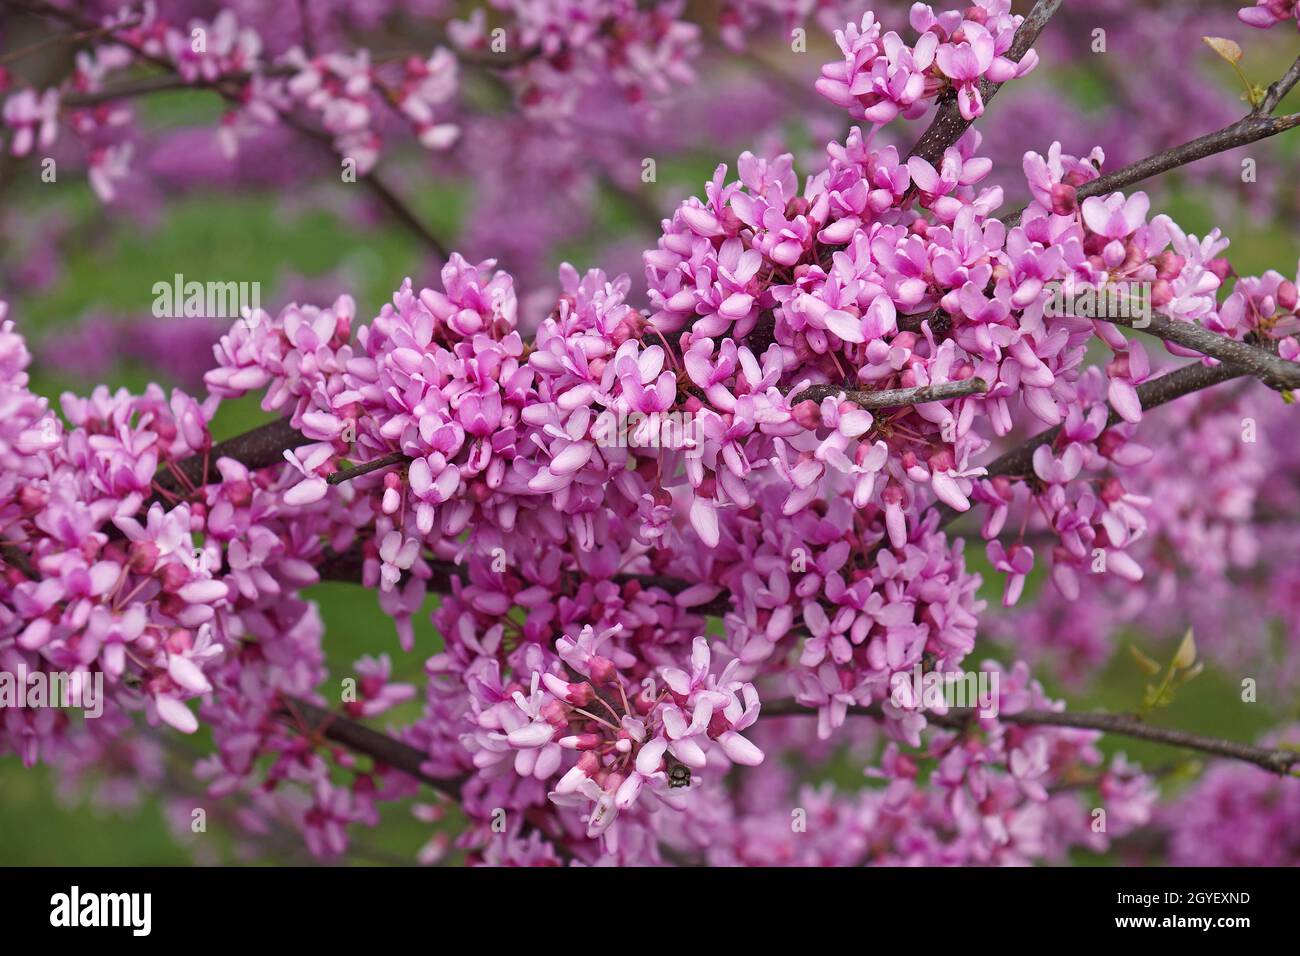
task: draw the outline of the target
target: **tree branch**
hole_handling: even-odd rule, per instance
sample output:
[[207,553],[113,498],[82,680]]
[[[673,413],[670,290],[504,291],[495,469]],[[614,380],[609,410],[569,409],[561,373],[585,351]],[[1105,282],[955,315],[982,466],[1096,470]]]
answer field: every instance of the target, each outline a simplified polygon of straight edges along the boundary
[[[1144,412],[1186,395],[1245,375],[1244,371],[1224,365],[1212,366],[1193,363],[1141,384],[1136,390]],[[1060,433],[1062,426],[1058,425],[1038,433],[1020,445],[1002,454],[987,466],[986,478],[1001,475],[1018,476],[1033,475],[1032,457],[1038,447],[1053,442]],[[937,505],[941,516],[940,527],[948,525],[961,514],[946,505]],[[1113,407],[1108,416],[1107,427],[1114,426],[1122,420]]]
[[1101,316],[1097,318],[1108,323],[1125,326],[1196,351],[1234,366],[1240,371],[1254,376],[1276,390],[1287,391],[1300,388],[1300,363],[1286,360],[1263,348],[1225,336],[1193,323],[1178,321],[1159,314],[1144,318]]
[[[1300,762],[1300,751],[1265,748],[1181,730],[1153,726],[1132,715],[1091,712],[1038,710],[996,715],[1000,723],[1021,726],[1049,726],[1093,730],[1153,742],[1253,764],[1269,772],[1281,775],[1290,774]],[[298,699],[288,700],[276,716],[292,728],[311,736],[319,735],[381,764],[401,771],[426,784],[449,799],[459,800],[467,777],[437,778],[423,769],[427,756],[416,748],[347,717]],[[928,723],[948,729],[963,730],[978,722],[978,710],[970,708],[953,708],[945,714],[925,713]],[[761,714],[768,716],[813,716],[817,711],[790,698],[763,704]],[[885,719],[879,703],[864,707],[849,707],[850,715]],[[313,726],[306,728],[301,725],[303,719]]]
[[1252,113],[1258,116],[1265,116],[1274,112],[1284,98],[1300,81],[1300,57],[1299,55],[1284,75],[1268,87],[1263,99]]
[[[313,735],[318,734],[355,752],[367,755],[379,763],[399,770],[427,784],[440,793],[454,800],[459,800],[465,777],[445,778],[434,777],[421,768],[428,758],[420,750],[390,736],[344,716],[299,699],[289,699],[276,715],[293,729]],[[311,728],[302,728],[299,717],[309,723]]]
[[[311,441],[291,426],[287,418],[280,418],[216,444],[206,453],[193,455],[172,464],[172,468],[181,473],[192,486],[200,487],[208,483],[217,460],[222,457],[234,459],[253,471],[283,462],[283,452],[307,444]],[[165,469],[156,476],[155,483],[168,492],[183,493],[187,490],[172,471]],[[162,500],[159,495],[149,501]]]
[[847,390],[839,386],[825,384],[812,386],[794,398],[793,403],[810,400],[820,402],[825,398],[843,394],[847,400],[855,403],[865,409],[880,409],[915,405],[984,393],[988,385],[980,378],[969,379],[903,389],[861,390]]

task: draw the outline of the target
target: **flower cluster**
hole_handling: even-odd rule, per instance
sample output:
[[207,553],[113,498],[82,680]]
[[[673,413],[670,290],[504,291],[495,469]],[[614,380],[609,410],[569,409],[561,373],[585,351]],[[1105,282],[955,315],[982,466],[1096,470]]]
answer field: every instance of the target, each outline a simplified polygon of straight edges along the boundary
[[338,155],[353,162],[355,175],[370,172],[378,157],[382,111],[388,107],[426,149],[445,150],[454,143],[460,130],[450,117],[451,102],[458,93],[458,63],[450,51],[439,46],[428,58],[412,55],[398,66],[372,63],[367,49],[309,56],[296,45],[275,56],[266,56],[267,44],[255,28],[242,24],[232,10],[222,10],[213,20],[168,18],[149,2],[139,15],[114,14],[103,18],[95,32],[104,34],[97,47],[78,55],[74,71],[63,86],[44,90],[20,89],[5,100],[2,116],[11,134],[10,151],[19,156],[54,146],[61,118],[86,146],[91,183],[105,202],[116,197],[114,181],[126,178],[134,144],[122,139],[123,128],[130,124],[131,112],[126,99],[112,96],[116,77],[141,62],[168,64],[180,82],[221,92],[229,107],[221,122],[218,141],[224,153],[233,156],[240,142],[280,122],[298,106],[331,136]]
[[[1026,728],[982,720],[964,732],[936,733],[920,753],[905,752],[895,743],[867,745],[861,755],[876,786],[853,793],[838,792],[829,784],[816,788],[804,784],[778,759],[747,772],[744,796],[733,805],[717,798],[692,804],[665,837],[679,855],[700,854],[710,865],[885,866],[1027,865],[1036,861],[1063,862],[1072,847],[1101,851],[1151,819],[1156,794],[1149,780],[1121,756],[1106,764],[1095,746],[1096,732],[1049,728]],[[806,719],[765,720],[757,737],[769,753],[824,757]],[[990,665],[1003,679],[1002,707],[1008,715],[1027,706],[1054,706],[1020,666],[1008,673]],[[1090,806],[1061,782],[1091,778],[1101,799]],[[855,738],[870,737],[867,722],[855,718]],[[1093,826],[1098,808],[1107,814],[1104,833]]]
[[647,4],[624,0],[491,0],[491,6],[511,14],[511,26],[488,31],[486,10],[478,7],[467,20],[453,21],[448,32],[460,49],[485,57],[488,63],[496,55],[506,64],[521,106],[532,115],[559,121],[574,115],[583,94],[602,83],[611,83],[631,105],[667,92],[674,83],[689,83],[695,78],[690,63],[699,48],[700,26],[683,18],[684,0],[656,0]]
[[[1061,307],[1092,293],[1139,289],[1169,319],[1299,361],[1296,283],[1277,272],[1238,278],[1219,232],[1193,237],[1139,192],[1079,197],[1107,157],[1027,152],[1020,161],[1028,208],[1003,220],[1004,193],[977,130],[910,158],[855,127],[799,177],[793,156],[746,153],[673,211],[644,260],[644,308],[628,277],[561,266],[556,293],[527,296],[499,262],[451,254],[429,288],[406,280],[369,323],[351,298],[245,314],[216,344],[204,401],[158,388],[62,397],[62,421],[29,389],[27,346],[0,309],[0,669],[53,670],[105,681],[110,695],[102,725],[41,708],[5,709],[0,747],[80,771],[116,746],[148,772],[152,754],[129,751],[133,713],[186,732],[210,726],[215,749],[195,769],[211,794],[232,798],[252,831],[288,822],[319,857],[343,853],[351,827],[376,824],[380,803],[414,796],[418,776],[456,794],[468,823],[457,846],[481,863],[663,863],[665,850],[710,862],[1020,864],[1060,860],[1071,847],[1097,851],[1152,818],[1153,783],[1122,756],[1106,765],[1093,732],[1015,718],[1058,709],[1022,662],[970,674],[998,680],[991,710],[954,714],[908,692],[898,677],[961,674],[983,633],[982,579],[946,525],[973,510],[1008,608],[1030,591],[1038,552],[1049,555],[1055,592],[1035,612],[1069,659],[1098,664],[1118,622],[1166,613],[1175,581],[1212,579],[1255,564],[1264,544],[1242,527],[1264,505],[1293,514],[1297,491],[1268,477],[1297,467],[1284,449],[1263,461],[1232,440],[1242,408],[1192,405],[1180,436],[1157,454],[1141,397],[1161,366],[1109,313]],[[40,146],[63,105],[103,152],[92,174],[101,195],[122,187],[125,155],[104,78],[144,58],[168,62],[182,81],[231,94],[230,136],[306,111],[363,174],[377,161],[383,109],[392,109],[430,149],[452,145],[459,60],[447,51],[380,65],[364,52],[272,42],[229,12],[183,27],[152,10],[104,26],[123,55],[88,54],[50,102],[21,90],[4,107],[16,152]],[[482,12],[454,27],[451,42],[487,62],[497,55],[532,119],[574,118],[588,89],[609,80],[629,100],[684,79],[697,39],[678,2],[499,2],[511,17],[501,52]],[[952,97],[967,121],[982,113],[981,90],[1033,69],[1035,55],[1009,56],[1018,26],[1007,0],[981,0],[959,12],[912,7],[913,46],[867,16],[838,35],[846,61],[826,67],[817,89],[873,127]],[[387,655],[356,660],[341,702],[327,698],[322,618],[303,591],[330,576],[371,587],[409,655],[429,592],[443,593],[432,619],[442,637],[416,688]],[[829,753],[842,743],[881,785],[850,796],[798,786],[776,755]],[[253,441],[215,446],[209,428],[222,401],[255,393],[289,439],[269,449]],[[409,762],[365,761],[333,741],[331,721],[411,714],[389,741]],[[1073,613],[1058,636],[1064,601],[1130,589],[1155,584],[1150,600]],[[1294,611],[1295,568],[1278,568],[1269,613]],[[1048,428],[1014,468],[991,455]],[[787,802],[796,791],[813,839],[798,840]],[[868,719],[882,733],[854,740],[842,728]],[[753,795],[733,793],[723,778],[761,780]],[[1048,639],[1025,638],[1014,657],[1035,656]],[[451,848],[435,836],[420,856],[430,861]],[[1097,805],[1110,819],[1104,835],[1090,827]],[[530,333],[520,313],[544,303]]]
[[850,115],[879,127],[901,115],[912,119],[922,114],[934,98],[949,92],[955,94],[961,116],[969,121],[983,114],[982,83],[1000,84],[1029,73],[1037,63],[1037,56],[1031,49],[1016,61],[1007,56],[1023,17],[1010,14],[1011,0],[978,0],[965,10],[936,14],[928,4],[913,4],[909,22],[920,38],[909,47],[896,32],[881,33],[882,27],[869,10],[858,23],[834,34],[845,60],[825,65],[815,88],[824,98],[850,111]]

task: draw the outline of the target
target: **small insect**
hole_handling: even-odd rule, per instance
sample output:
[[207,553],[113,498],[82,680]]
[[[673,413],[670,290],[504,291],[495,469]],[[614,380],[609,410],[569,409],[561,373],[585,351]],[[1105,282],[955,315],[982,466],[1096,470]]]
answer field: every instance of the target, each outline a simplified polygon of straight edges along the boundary
[[691,782],[691,773],[690,768],[685,765],[680,763],[675,763],[669,770],[669,777],[670,787],[675,788],[689,787]]

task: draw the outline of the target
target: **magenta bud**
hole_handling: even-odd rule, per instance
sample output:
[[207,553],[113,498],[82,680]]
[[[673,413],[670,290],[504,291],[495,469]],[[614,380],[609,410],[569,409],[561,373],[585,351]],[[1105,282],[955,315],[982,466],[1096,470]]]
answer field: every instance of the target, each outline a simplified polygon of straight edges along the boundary
[[594,690],[589,682],[584,681],[580,683],[570,685],[567,699],[569,703],[575,706],[584,707],[591,703],[596,697]]
[[1225,280],[1233,273],[1232,266],[1226,258],[1220,257],[1212,260],[1206,263],[1206,268],[1217,276],[1221,282]]
[[1052,212],[1057,215],[1072,216],[1077,206],[1076,188],[1063,182],[1054,184],[1051,189]]
[[176,628],[171,630],[164,642],[167,651],[172,654],[182,654],[192,647],[193,640],[191,632],[183,628]]
[[1109,459],[1126,443],[1126,439],[1114,431],[1109,429],[1102,433],[1097,442],[1099,453],[1104,457]]
[[21,508],[25,514],[34,514],[45,507],[48,501],[48,493],[34,485],[27,484],[22,486],[18,489],[17,499]]
[[943,472],[951,470],[955,467],[955,460],[951,449],[945,446],[941,448],[929,457],[928,464],[931,471],[936,471]]
[[611,683],[616,679],[617,669],[611,660],[600,655],[596,655],[591,658],[589,669],[589,676],[598,685],[603,685]]
[[1299,298],[1296,284],[1288,280],[1284,280],[1279,286],[1276,293],[1278,303],[1282,309],[1288,312],[1296,312]]
[[821,426],[821,415],[818,403],[811,400],[806,400],[796,404],[792,410],[792,416],[796,422],[806,429],[813,430]]
[[164,590],[168,592],[174,592],[190,581],[190,573],[183,565],[173,563],[165,566],[162,572],[162,581]]
[[1161,278],[1156,280],[1152,285],[1151,296],[1151,303],[1154,308],[1162,308],[1172,300],[1173,296],[1173,291],[1171,283],[1165,279]]
[[1172,279],[1177,277],[1181,272],[1185,264],[1186,258],[1171,251],[1166,251],[1155,257],[1153,262],[1157,270],[1157,278],[1162,279]]
[[556,727],[564,726],[568,721],[568,714],[563,703],[557,699],[552,699],[545,704],[541,709],[540,714],[547,722]]
[[152,541],[138,541],[132,543],[130,549],[130,568],[137,573],[147,573],[152,571],[155,566],[159,556],[159,549]]
[[233,505],[240,507],[246,506],[251,502],[253,494],[252,484],[247,481],[236,481],[224,485],[227,496]]

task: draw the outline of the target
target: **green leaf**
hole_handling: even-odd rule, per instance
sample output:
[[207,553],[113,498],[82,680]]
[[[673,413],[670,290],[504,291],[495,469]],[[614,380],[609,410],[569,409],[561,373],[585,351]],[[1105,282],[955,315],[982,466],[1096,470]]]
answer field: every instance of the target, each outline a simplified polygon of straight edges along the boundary
[[1195,664],[1197,652],[1192,629],[1189,628],[1184,636],[1172,661],[1172,666],[1179,670],[1188,670]]
[[1241,61],[1243,54],[1241,47],[1235,42],[1229,39],[1218,37],[1203,36],[1202,40],[1222,58],[1234,66]]
[[1142,652],[1134,645],[1129,644],[1128,649],[1130,654],[1137,665],[1147,676],[1153,676],[1159,672],[1161,668],[1157,662]]

